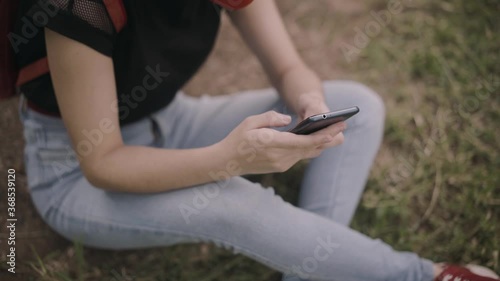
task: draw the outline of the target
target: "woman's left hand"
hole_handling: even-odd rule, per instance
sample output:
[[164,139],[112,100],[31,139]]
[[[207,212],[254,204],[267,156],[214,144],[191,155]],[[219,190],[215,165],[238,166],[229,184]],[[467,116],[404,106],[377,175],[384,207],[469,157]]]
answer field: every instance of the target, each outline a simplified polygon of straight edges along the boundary
[[[330,111],[329,107],[325,104],[323,93],[321,92],[311,92],[304,94],[300,95],[298,105],[299,103],[299,110],[298,114],[301,121],[313,115],[325,113]],[[339,133],[332,135],[333,139],[329,144],[324,145],[325,148],[332,147],[344,142],[344,136],[342,132]],[[330,130],[323,129],[312,134],[324,135],[328,137]],[[342,121],[341,124],[343,128],[342,131],[346,128],[346,124]]]
[[311,92],[313,93],[308,93],[300,95],[299,100],[299,110],[298,115],[301,121],[313,115],[325,113],[331,111],[326,104],[323,97],[323,93],[317,92]]

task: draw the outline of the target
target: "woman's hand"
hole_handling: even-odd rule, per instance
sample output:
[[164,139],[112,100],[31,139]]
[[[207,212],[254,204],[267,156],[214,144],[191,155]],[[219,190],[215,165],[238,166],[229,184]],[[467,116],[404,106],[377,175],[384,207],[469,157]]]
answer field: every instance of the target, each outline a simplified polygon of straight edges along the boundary
[[236,27],[251,49],[257,56],[262,65],[268,74],[271,82],[281,95],[290,110],[298,114],[300,119],[304,119],[312,115],[322,113],[329,111],[324,102],[322,83],[317,74],[312,71],[302,60],[292,42],[287,32],[277,7],[275,1],[255,1],[245,8],[240,10],[228,13]]
[[341,122],[331,126],[325,129],[310,135],[297,135],[287,132],[280,132],[269,127],[279,127],[288,125],[291,121],[291,117],[272,111],[262,114],[248,117],[223,140],[219,144],[226,148],[231,160],[236,162],[240,170],[241,174],[255,174],[279,172],[283,172],[287,170],[299,161],[305,159],[314,158],[320,155],[324,149],[340,144],[344,141],[341,133],[345,128],[345,123]]
[[[331,111],[330,110],[324,101],[323,92],[311,92],[304,94],[300,95],[298,104],[299,106],[299,117],[301,121],[311,116],[324,113]],[[336,145],[335,143],[342,143],[344,139],[343,131],[335,135],[336,141],[332,142]],[[328,130],[328,128],[324,128],[326,129],[321,130],[315,133],[322,134],[324,130]],[[341,126],[345,128],[346,124],[342,122]],[[334,124],[329,127],[335,126],[338,124]],[[333,145],[329,145],[328,147],[335,146]]]
[[311,116],[325,113],[330,111],[329,107],[325,104],[323,93],[318,91],[316,92],[311,92],[300,94],[297,102],[298,106],[298,112],[300,120],[303,120]]

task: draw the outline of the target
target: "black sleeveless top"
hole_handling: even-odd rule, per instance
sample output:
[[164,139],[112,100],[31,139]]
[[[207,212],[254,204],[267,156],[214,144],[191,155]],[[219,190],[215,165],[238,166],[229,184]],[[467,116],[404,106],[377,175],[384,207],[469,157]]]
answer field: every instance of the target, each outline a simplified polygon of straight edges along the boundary
[[[46,51],[43,26],[80,42],[113,59],[116,81],[120,123],[125,124],[135,121],[168,105],[178,91],[195,73],[206,59],[213,47],[220,24],[220,8],[207,0],[123,0],[128,19],[127,24],[120,33],[116,32],[102,0],[22,0],[17,23],[14,32],[17,35],[12,43],[20,68],[46,56]],[[55,113],[59,112],[49,74],[22,85],[21,90],[28,100],[46,111]]]

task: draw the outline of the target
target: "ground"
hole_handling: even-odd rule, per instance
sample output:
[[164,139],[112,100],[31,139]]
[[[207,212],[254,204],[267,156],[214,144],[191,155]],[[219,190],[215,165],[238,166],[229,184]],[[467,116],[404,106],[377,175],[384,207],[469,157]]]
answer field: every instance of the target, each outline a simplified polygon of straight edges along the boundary
[[[331,0],[277,0],[289,31],[305,61],[324,79],[352,79],[368,84],[381,94],[387,107],[385,138],[354,220],[353,227],[371,236],[385,240],[397,249],[415,251],[425,257],[440,261],[482,264],[500,272],[500,182],[499,131],[500,47],[499,30],[500,2],[494,0],[472,1],[464,0],[422,1],[400,0],[353,0],[349,1]],[[50,230],[36,214],[27,192],[22,156],[22,129],[17,116],[17,98],[0,103],[0,177],[5,180],[8,168],[14,168],[17,175],[16,276],[6,272],[6,227],[1,227],[0,280],[249,280],[280,281],[280,274],[242,256],[237,256],[209,244],[183,245],[166,248],[135,251],[108,251],[88,249],[68,242]],[[205,93],[215,95],[270,86],[263,72],[225,16],[223,26],[215,50],[202,70],[184,89],[188,94],[198,96]],[[299,165],[286,173],[251,178],[275,187],[284,198],[294,202],[303,165]],[[0,221],[6,221],[6,199],[3,195],[0,204]]]

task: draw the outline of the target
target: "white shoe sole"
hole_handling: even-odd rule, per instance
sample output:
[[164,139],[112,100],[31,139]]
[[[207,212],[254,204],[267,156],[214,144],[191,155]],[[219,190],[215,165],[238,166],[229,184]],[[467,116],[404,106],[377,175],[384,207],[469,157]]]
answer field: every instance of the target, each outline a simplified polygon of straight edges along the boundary
[[477,265],[469,264],[465,266],[472,272],[478,275],[485,276],[483,277],[497,278],[498,280],[499,276],[496,273],[489,269],[485,267]]

